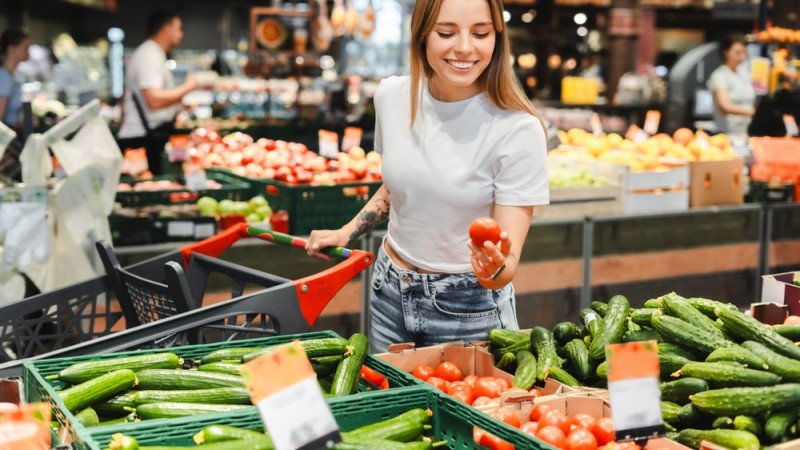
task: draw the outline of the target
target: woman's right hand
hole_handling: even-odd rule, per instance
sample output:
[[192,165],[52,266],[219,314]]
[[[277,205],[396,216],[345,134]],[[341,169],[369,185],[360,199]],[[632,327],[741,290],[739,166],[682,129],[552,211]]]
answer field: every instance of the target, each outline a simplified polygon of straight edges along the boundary
[[331,260],[331,257],[321,252],[322,249],[329,247],[346,247],[349,243],[349,234],[344,228],[336,230],[312,230],[307,241],[306,248],[308,255],[316,257],[325,260]]

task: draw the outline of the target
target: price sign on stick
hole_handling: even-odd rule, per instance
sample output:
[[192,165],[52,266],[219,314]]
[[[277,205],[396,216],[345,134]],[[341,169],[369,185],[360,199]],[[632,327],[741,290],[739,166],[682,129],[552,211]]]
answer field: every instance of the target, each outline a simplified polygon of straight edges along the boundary
[[251,398],[259,412],[276,450],[313,450],[330,448],[334,444],[341,441],[338,426],[320,390],[315,372],[298,340],[244,364],[241,370],[247,386],[252,391]]
[[615,431],[615,439],[620,441],[644,439],[665,434],[660,404],[659,367],[656,341],[645,341],[606,345],[606,358],[608,362],[608,388]]
[[595,136],[603,136],[603,130],[600,118],[598,113],[593,113],[590,118],[590,124],[592,131]]
[[199,191],[207,189],[207,179],[205,170],[202,165],[194,162],[188,162],[184,164],[184,172],[187,189],[191,191]]
[[654,110],[648,110],[645,116],[645,121],[643,127],[644,131],[651,135],[655,135],[658,131],[661,115],[660,111]]
[[319,147],[319,155],[332,159],[336,159],[339,152],[338,138],[338,134],[335,132],[322,129],[318,131]]

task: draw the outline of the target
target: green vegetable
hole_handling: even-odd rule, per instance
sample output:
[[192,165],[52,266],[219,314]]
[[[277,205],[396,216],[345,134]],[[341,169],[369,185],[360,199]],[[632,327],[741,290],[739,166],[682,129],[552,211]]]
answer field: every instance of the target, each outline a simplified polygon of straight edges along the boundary
[[672,402],[662,400],[660,403],[661,407],[662,417],[665,422],[676,426],[680,424],[678,413],[680,409],[680,405]]
[[495,349],[511,346],[520,343],[529,343],[530,339],[528,334],[520,331],[497,328],[490,330],[488,335],[491,347]]
[[715,362],[689,362],[680,369],[681,376],[700,378],[706,380],[710,386],[715,387],[756,386],[771,386],[777,384],[780,380],[779,376],[769,372],[741,367]]
[[174,402],[162,402],[160,403],[148,403],[137,406],[136,411],[136,415],[142,419],[154,419],[183,417],[201,414],[205,414],[217,412],[222,412],[255,407],[244,405],[216,404],[186,403]]
[[519,352],[518,352],[516,357],[517,365],[513,380],[512,385],[518,387],[528,390],[532,387],[536,380],[537,372],[536,359],[530,351],[524,350]]
[[724,430],[726,429],[711,430],[685,429],[678,432],[677,439],[678,442],[693,448],[700,448],[702,441],[707,441],[730,449],[757,450],[760,448],[760,441],[756,436],[749,432],[740,430]]
[[741,312],[723,308],[717,311],[719,319],[724,323],[725,329],[730,331],[743,340],[751,340],[759,342],[765,345],[775,351],[785,356],[796,359],[800,359],[800,347],[796,346],[792,341],[782,336],[776,332],[771,327],[760,322],[754,318]]
[[586,381],[591,376],[593,367],[590,360],[587,346],[582,339],[573,339],[567,343],[564,347],[572,372],[578,379]]
[[718,348],[736,345],[731,341],[720,337],[688,323],[681,319],[663,314],[653,314],[651,323],[656,330],[663,336],[665,340],[688,348],[696,349],[699,354],[707,355]]
[[625,342],[630,342],[651,341],[651,340],[660,341],[664,339],[661,336],[656,330],[650,329],[641,329],[639,330],[627,331],[624,333],[622,341]]
[[332,396],[340,396],[351,395],[356,392],[360,371],[367,353],[368,347],[368,342],[367,337],[360,333],[354,333],[347,342],[347,350],[342,360],[339,364],[334,375],[331,391]]
[[193,440],[198,444],[205,444],[235,440],[249,440],[253,439],[260,440],[264,439],[272,441],[266,433],[227,425],[215,424],[206,427],[194,435]]
[[548,371],[548,377],[556,380],[567,386],[582,386],[582,384],[570,374],[559,366],[551,366]]
[[609,304],[604,302],[598,301],[592,301],[590,304],[591,309],[598,313],[604,319],[608,312],[609,306]]
[[530,339],[532,352],[537,356],[536,371],[536,379],[543,382],[547,376],[548,369],[553,366],[560,366],[561,360],[556,351],[555,340],[552,332],[546,328],[540,326],[536,326],[531,329]]
[[130,412],[136,405],[133,401],[134,390],[127,390],[100,402],[93,403],[93,407],[98,414],[103,417],[119,417],[128,415]]
[[658,357],[660,373],[660,379],[670,380],[673,374],[692,361],[682,356],[670,353],[659,353]]
[[198,389],[184,390],[142,390],[135,393],[132,400],[138,405],[148,403],[160,403],[167,402],[190,403],[223,404],[243,404],[247,405],[251,404],[251,393],[248,388],[240,387],[227,387],[223,388]]
[[744,415],[739,415],[733,418],[733,428],[737,430],[747,431],[751,433],[756,436],[760,436],[763,432],[763,428],[761,422],[756,418],[752,416]]
[[66,408],[73,413],[102,400],[109,398],[116,394],[131,388],[136,382],[136,377],[133,371],[126,369],[120,369],[97,377],[58,392]]
[[142,390],[174,390],[207,389],[218,387],[244,387],[244,381],[242,377],[228,374],[190,370],[147,369],[136,373],[136,376],[138,380],[137,389]]
[[717,315],[716,310],[722,308],[738,311],[737,306],[731,303],[726,303],[704,298],[694,297],[686,299],[692,306],[712,320],[716,319]]
[[205,365],[218,362],[227,361],[240,361],[246,355],[262,350],[262,347],[231,347],[229,348],[224,348],[213,351],[203,356],[200,361],[200,365]]
[[690,401],[690,396],[709,389],[709,385],[704,379],[688,377],[684,377],[676,380],[660,383],[662,400],[668,401],[683,405]]
[[152,368],[158,368],[173,369],[178,367],[182,362],[181,358],[172,353],[158,353],[150,354],[106,359],[82,362],[73,364],[63,369],[56,374],[46,377],[49,379],[57,379],[72,384],[76,384],[84,382],[115,370],[124,369],[129,369],[135,372],[143,369]]
[[[300,344],[308,358],[314,358],[324,356],[344,355],[348,348],[348,341],[338,337],[336,338],[321,338],[317,339],[301,340]],[[242,357],[242,362],[247,362],[260,356],[274,351],[279,348],[284,347],[291,344],[287,343],[267,347],[248,354]]]
[[689,360],[696,361],[698,360],[698,356],[691,350],[676,344],[667,342],[660,342],[657,344],[658,352],[661,353],[670,353],[681,356]]
[[662,302],[665,312],[699,328],[717,337],[722,340],[730,340],[726,335],[714,325],[714,320],[705,315],[689,303],[688,300],[676,294],[673,293],[662,296]]
[[784,337],[794,342],[800,341],[800,325],[796,324],[784,325],[785,324],[772,325],[772,330]]
[[800,382],[800,361],[782,355],[774,351],[770,348],[758,342],[752,341],[746,341],[741,344],[743,348],[755,353],[764,359],[769,367],[770,372],[781,376],[784,381],[789,382]]
[[496,363],[496,367],[507,371],[509,370],[513,370],[514,365],[517,364],[517,357],[515,353],[511,352],[505,352],[501,357]]
[[707,362],[734,361],[744,364],[750,368],[755,369],[769,370],[769,366],[763,358],[755,353],[739,345],[735,345],[729,347],[721,348],[714,350],[706,359]]
[[599,332],[603,322],[602,317],[598,314],[591,308],[584,308],[579,312],[579,316],[581,321],[589,334],[593,339]]
[[767,416],[764,426],[764,438],[767,443],[778,443],[786,436],[788,428],[800,417],[800,408],[793,407],[791,408],[773,412]]
[[576,323],[565,321],[555,325],[552,331],[555,339],[558,344],[563,345],[572,340],[582,338],[583,333],[581,329]]
[[734,422],[732,418],[727,416],[719,416],[711,423],[711,428],[716,429],[734,429]]
[[616,295],[609,300],[607,312],[603,320],[604,322],[599,334],[595,336],[588,350],[590,358],[594,360],[599,360],[605,358],[605,346],[609,344],[621,342],[624,334],[626,330],[627,318],[630,309],[628,299],[621,295]]
[[229,375],[240,376],[241,372],[240,371],[242,364],[238,363],[220,362],[214,362],[198,366],[197,370],[205,372],[223,373]]
[[653,314],[658,308],[639,308],[637,309],[632,309],[630,313],[630,319],[635,323],[641,326],[650,326],[651,322],[651,318]]
[[789,383],[766,387],[739,387],[708,390],[694,394],[691,398],[691,403],[701,411],[711,414],[733,416],[739,414],[753,415],[763,413],[768,411],[784,409],[795,406],[800,403],[800,384],[794,383]]
[[100,422],[96,411],[91,407],[87,407],[74,414],[79,423],[86,427],[91,427],[98,426]]
[[396,441],[406,442],[418,439],[423,433],[425,424],[428,422],[430,415],[427,411],[420,408],[414,408],[395,417],[340,433],[344,442],[355,442],[374,439],[382,439]]

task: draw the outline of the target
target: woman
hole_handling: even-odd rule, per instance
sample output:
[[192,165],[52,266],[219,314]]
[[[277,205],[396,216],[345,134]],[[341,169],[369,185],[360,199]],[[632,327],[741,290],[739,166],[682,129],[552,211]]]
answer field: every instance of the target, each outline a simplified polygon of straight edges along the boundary
[[713,95],[714,103],[714,120],[718,133],[746,133],[748,125],[755,110],[755,102],[756,96],[751,81],[737,73],[737,69],[747,58],[746,43],[742,35],[732,34],[724,37],[720,40],[718,51],[724,63],[713,71],[707,82],[707,86]]
[[[501,0],[417,0],[412,14],[411,75],[384,79],[375,93],[376,124],[374,149],[383,155],[383,185],[354,219],[338,230],[313,230],[309,237],[308,253],[314,255],[327,246],[346,246],[384,220],[390,219],[386,237],[375,259],[370,307],[370,351],[384,352],[390,344],[411,341],[426,346],[448,341],[485,339],[490,328],[518,329],[512,280],[518,269],[520,255],[531,221],[533,206],[548,203],[545,130],[510,67],[510,49]],[[503,229],[499,243],[487,242],[481,248],[468,241],[468,230],[473,219],[491,215]]]
[[31,41],[28,34],[25,30],[17,28],[9,28],[0,35],[0,78],[0,117],[4,123],[16,131],[20,136],[22,130],[20,113],[22,105],[21,92],[21,87],[14,79],[13,75],[19,63],[28,60]]

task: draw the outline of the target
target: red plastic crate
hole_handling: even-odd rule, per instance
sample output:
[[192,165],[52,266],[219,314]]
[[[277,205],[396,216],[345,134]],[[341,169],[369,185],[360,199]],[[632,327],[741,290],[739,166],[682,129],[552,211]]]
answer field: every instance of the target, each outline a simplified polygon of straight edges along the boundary
[[751,167],[750,177],[755,180],[767,181],[772,178],[778,178],[782,180],[800,184],[800,138],[787,138],[755,137],[750,140],[752,150],[756,163]]

